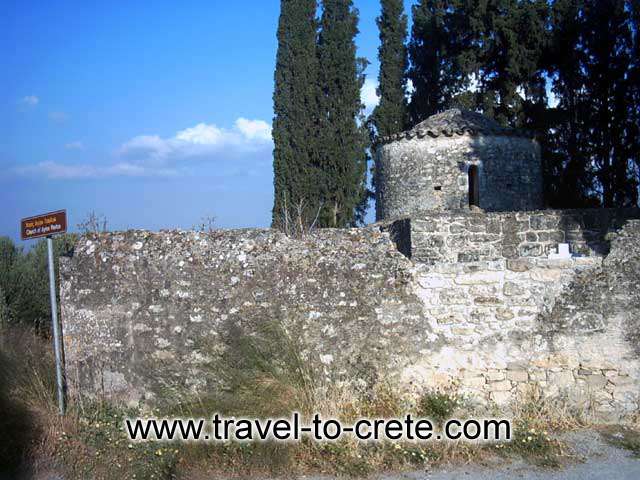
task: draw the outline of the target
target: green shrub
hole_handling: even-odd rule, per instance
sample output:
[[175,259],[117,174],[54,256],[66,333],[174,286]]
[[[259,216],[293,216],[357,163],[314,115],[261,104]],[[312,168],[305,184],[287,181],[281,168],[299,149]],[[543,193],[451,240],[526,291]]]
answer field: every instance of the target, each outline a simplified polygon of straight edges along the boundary
[[[49,294],[47,248],[44,238],[34,244],[30,250],[24,250],[14,245],[13,241],[7,237],[0,237],[0,325],[3,319],[5,324],[22,325],[35,328],[45,334],[49,331],[51,319]],[[58,278],[58,258],[71,250],[76,240],[76,236],[72,234],[55,236],[53,243],[56,278]]]
[[517,419],[513,424],[512,442],[499,444],[499,450],[505,453],[515,453],[531,463],[541,466],[552,467],[559,467],[559,461],[558,457],[561,453],[561,443],[551,438],[547,431],[541,431],[533,427],[527,419]]
[[416,409],[418,414],[423,417],[429,418],[438,423],[450,418],[454,411],[461,406],[463,398],[456,393],[437,390],[430,390],[421,395],[418,400]]

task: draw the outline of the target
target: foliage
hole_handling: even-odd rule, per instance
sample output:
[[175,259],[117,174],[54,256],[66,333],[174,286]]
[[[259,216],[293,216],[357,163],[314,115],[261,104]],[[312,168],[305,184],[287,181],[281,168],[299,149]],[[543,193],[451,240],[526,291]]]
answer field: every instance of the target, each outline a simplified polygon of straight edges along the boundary
[[596,1],[563,0],[554,2],[551,12],[551,23],[553,34],[548,68],[553,78],[553,89],[560,102],[553,112],[557,118],[550,133],[552,158],[550,166],[559,178],[553,185],[551,204],[574,206],[598,204],[607,207],[636,205],[638,183],[637,164],[640,151],[640,139],[638,135],[638,110],[639,106],[638,87],[633,81],[634,53],[638,40],[633,34],[632,19],[629,12],[630,3],[622,0]]
[[607,425],[600,428],[599,432],[606,441],[612,445],[630,451],[636,458],[640,458],[640,430],[633,429],[626,425]]
[[317,52],[319,65],[318,88],[319,119],[318,126],[318,161],[323,176],[319,177],[324,207],[319,218],[319,225],[326,227],[344,227],[356,224],[356,210],[367,200],[366,177],[366,151],[368,134],[363,119],[358,123],[362,108],[360,93],[364,80],[365,60],[356,58],[355,36],[358,32],[358,11],[352,6],[352,0],[324,0],[319,32]]
[[533,464],[548,467],[556,467],[560,466],[559,459],[562,453],[562,444],[557,440],[552,438],[546,430],[540,431],[530,425],[526,418],[524,419],[517,419],[513,424],[513,438],[511,442],[499,444],[501,452],[507,454],[515,453]]
[[211,215],[208,215],[201,218],[201,220],[198,224],[194,226],[194,230],[203,233],[211,233],[215,231],[215,227],[216,217]]
[[450,2],[439,0],[421,0],[412,7],[412,16],[413,22],[408,49],[410,64],[408,71],[408,77],[414,88],[409,106],[410,123],[414,125],[434,114],[452,106],[455,96],[465,84],[458,55],[461,47],[459,36],[463,31],[461,26],[462,16],[466,12]]
[[[2,297],[0,301],[0,316],[7,324],[20,324],[32,326],[43,332],[48,332],[51,317],[50,310],[47,247],[45,239],[39,240],[29,251],[15,246],[11,239],[7,237],[0,237],[0,293]],[[60,256],[66,255],[71,251],[76,240],[76,236],[72,234],[54,236],[53,242],[55,277],[59,278],[58,260]]]
[[378,57],[380,61],[379,83],[378,90],[380,101],[370,118],[377,136],[385,136],[402,131],[406,126],[407,105],[406,96],[406,81],[405,72],[407,65],[407,51],[405,43],[407,32],[407,20],[402,0],[381,0],[381,14],[376,20],[379,31],[380,45],[378,52]]
[[282,228],[285,219],[297,218],[305,231],[313,224],[322,227],[342,227],[352,225],[362,220],[368,197],[366,186],[367,133],[361,113],[360,90],[364,81],[365,60],[356,58],[355,36],[357,32],[358,12],[352,6],[351,0],[327,0],[322,3],[322,16],[319,23],[316,19],[316,1],[302,0],[284,0],[281,4],[275,77],[273,134],[274,142],[274,180],[275,198],[271,221],[275,227]]
[[417,411],[420,416],[428,418],[439,424],[452,417],[452,415],[462,404],[462,397],[455,392],[449,392],[438,390],[429,390],[421,395],[417,403]]
[[11,378],[16,372],[13,368],[9,368],[9,360],[4,351],[0,350],[0,412],[0,436],[4,439],[0,444],[0,474],[13,473],[19,468],[31,441],[31,423],[23,405],[17,402],[10,388],[11,384]]
[[318,62],[316,54],[317,26],[316,14],[317,4],[316,0],[282,0],[277,34],[278,44],[275,73],[273,134],[274,144],[274,203],[272,215],[272,222],[275,227],[282,227],[283,218],[290,218],[294,216],[293,209],[303,200],[307,202],[301,218],[302,224],[309,225],[322,201],[318,180],[323,176],[319,167],[315,142],[318,118],[317,92],[318,84]]

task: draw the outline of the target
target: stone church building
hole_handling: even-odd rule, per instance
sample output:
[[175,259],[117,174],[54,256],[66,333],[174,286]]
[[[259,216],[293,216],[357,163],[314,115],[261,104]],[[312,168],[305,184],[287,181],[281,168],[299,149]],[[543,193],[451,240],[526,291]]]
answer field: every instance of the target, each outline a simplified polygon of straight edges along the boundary
[[542,169],[539,145],[530,133],[503,127],[493,120],[474,112],[458,109],[452,109],[432,116],[408,131],[383,138],[376,148],[377,221],[432,212],[457,210],[475,206],[487,212],[536,210],[543,207],[543,190]]

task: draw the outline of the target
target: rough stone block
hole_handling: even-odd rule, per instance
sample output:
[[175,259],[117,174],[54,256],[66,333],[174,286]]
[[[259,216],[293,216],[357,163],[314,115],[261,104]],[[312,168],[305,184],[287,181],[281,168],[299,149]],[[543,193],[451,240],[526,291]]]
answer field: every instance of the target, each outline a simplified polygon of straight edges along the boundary
[[505,282],[503,289],[503,291],[504,295],[509,296],[516,296],[525,294],[525,290],[522,285],[519,284],[514,282]]
[[476,389],[481,389],[485,386],[486,382],[485,378],[481,376],[473,376],[475,377],[463,378],[461,381],[461,383],[464,387]]
[[480,296],[474,298],[474,303],[478,305],[499,305],[503,303],[504,302],[500,299],[496,297],[488,296]]
[[543,249],[541,245],[536,243],[523,243],[518,248],[518,252],[521,256],[526,257],[540,257],[543,253]]
[[594,390],[599,390],[604,388],[607,382],[607,380],[605,376],[601,374],[597,374],[593,375],[589,375],[585,377],[586,382],[589,387]]
[[511,309],[503,307],[500,307],[496,309],[496,317],[498,320],[507,321],[512,319],[516,316],[515,315]]
[[570,387],[575,383],[574,377],[572,372],[567,370],[556,372],[549,372],[547,378],[549,385],[554,385],[560,389],[565,389]]
[[487,386],[488,389],[493,392],[508,391],[511,389],[512,385],[510,381],[509,380],[505,380],[503,381],[498,381],[490,383]]
[[480,271],[475,273],[458,275],[454,280],[456,284],[461,285],[466,285],[487,284],[498,283],[502,282],[504,278],[504,272],[488,271]]
[[527,382],[529,378],[528,373],[526,370],[508,370],[506,374],[507,375],[507,379],[512,381],[515,382]]
[[512,271],[517,272],[524,272],[530,270],[530,263],[528,259],[519,258],[515,259],[509,259],[507,262],[507,268]]
[[532,280],[536,281],[553,283],[557,282],[561,279],[562,275],[562,270],[556,269],[543,268],[541,269],[535,269],[530,272],[531,278]]
[[498,370],[489,370],[489,371],[485,373],[486,378],[491,382],[500,381],[505,380],[506,376],[505,377],[505,372]]
[[429,289],[443,288],[449,286],[450,284],[449,280],[441,275],[427,275],[418,277],[418,283],[422,288]]
[[497,405],[502,406],[507,404],[513,400],[513,395],[508,391],[492,391],[490,394],[490,399]]

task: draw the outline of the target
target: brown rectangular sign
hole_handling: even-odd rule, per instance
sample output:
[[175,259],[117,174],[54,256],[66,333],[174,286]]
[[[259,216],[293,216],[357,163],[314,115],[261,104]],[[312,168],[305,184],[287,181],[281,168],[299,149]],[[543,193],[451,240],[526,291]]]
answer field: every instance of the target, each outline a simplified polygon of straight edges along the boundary
[[21,236],[22,240],[44,237],[56,234],[65,233],[67,230],[67,225],[66,210],[61,210],[26,218],[21,220]]

